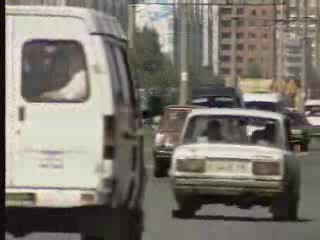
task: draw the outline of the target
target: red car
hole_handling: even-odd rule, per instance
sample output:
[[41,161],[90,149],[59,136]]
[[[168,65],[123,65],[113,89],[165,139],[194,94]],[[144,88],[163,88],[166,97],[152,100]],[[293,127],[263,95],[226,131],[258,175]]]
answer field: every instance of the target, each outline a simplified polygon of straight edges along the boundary
[[154,177],[162,177],[167,176],[173,150],[179,142],[180,135],[186,118],[188,114],[192,109],[197,108],[204,108],[204,107],[188,105],[172,105],[166,107],[161,118],[159,127],[155,135],[153,146],[154,166]]

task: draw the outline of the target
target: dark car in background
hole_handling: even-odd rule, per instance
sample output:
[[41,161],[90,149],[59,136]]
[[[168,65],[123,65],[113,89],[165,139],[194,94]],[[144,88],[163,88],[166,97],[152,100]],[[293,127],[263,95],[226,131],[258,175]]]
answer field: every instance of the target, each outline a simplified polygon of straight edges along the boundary
[[198,106],[182,105],[173,105],[165,107],[165,108],[161,117],[159,127],[156,131],[154,139],[153,147],[154,167],[154,177],[162,177],[167,176],[173,150],[179,142],[182,129],[185,120],[188,114],[192,109],[197,108],[203,108]]
[[202,106],[212,108],[244,108],[242,93],[237,88],[227,87],[219,85],[210,85],[206,86],[202,86],[192,90],[192,105]]
[[290,120],[291,128],[291,137],[290,142],[297,145],[300,145],[300,150],[303,151],[308,151],[311,138],[310,131],[310,125],[304,115],[296,111],[285,111],[284,113],[288,118]]

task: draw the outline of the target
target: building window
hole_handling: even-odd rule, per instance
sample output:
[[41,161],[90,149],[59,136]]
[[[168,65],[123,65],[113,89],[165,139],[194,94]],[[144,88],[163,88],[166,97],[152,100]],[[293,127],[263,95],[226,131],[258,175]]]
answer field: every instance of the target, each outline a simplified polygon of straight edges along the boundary
[[244,45],[242,44],[237,44],[237,50],[243,50],[244,49]]
[[237,62],[238,62],[242,63],[243,61],[243,57],[239,56],[236,57]]
[[256,38],[256,34],[251,32],[247,35],[249,35],[249,38],[254,39]]
[[224,75],[230,74],[230,69],[228,68],[222,68],[221,70],[222,74],[226,74]]
[[221,8],[221,14],[226,14],[224,15],[231,14],[232,14],[232,8]]
[[256,48],[256,46],[254,45],[249,45],[248,48],[250,51],[254,51]]
[[266,33],[265,32],[262,36],[264,39],[268,38],[268,34]]
[[237,69],[237,74],[241,75],[243,72],[243,70],[241,69]]
[[222,38],[225,39],[231,38],[231,33],[227,33],[225,32],[223,33],[222,34]]
[[220,59],[222,62],[230,62],[230,56],[221,56]]
[[256,16],[256,10],[254,8],[252,11],[251,9],[251,14],[252,16]]
[[253,58],[249,58],[248,61],[250,63],[254,63],[255,61],[255,59]]
[[242,20],[238,20],[237,23],[237,27],[241,27],[244,26],[244,21]]
[[244,37],[244,33],[242,32],[238,33],[236,35],[237,40],[238,39],[242,39]]
[[227,44],[222,44],[221,46],[222,50],[231,50],[231,45]]
[[223,27],[231,27],[231,21],[229,20],[225,20],[221,21],[222,28]]
[[236,12],[238,15],[242,15],[244,12],[244,8],[237,8]]

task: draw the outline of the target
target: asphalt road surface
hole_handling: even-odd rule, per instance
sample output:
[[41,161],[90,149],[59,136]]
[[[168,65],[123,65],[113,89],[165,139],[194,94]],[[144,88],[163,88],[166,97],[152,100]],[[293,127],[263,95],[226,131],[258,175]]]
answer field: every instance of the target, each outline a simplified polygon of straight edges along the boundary
[[[215,240],[229,240],[233,239],[240,240],[282,240],[286,239],[295,240],[320,240],[320,141],[313,141],[310,153],[306,155],[301,153],[300,157],[302,162],[302,186],[300,210],[300,220],[296,222],[276,222],[272,221],[271,216],[266,208],[256,207],[249,210],[241,210],[235,207],[225,207],[221,205],[214,205],[204,206],[193,219],[181,220],[183,219],[173,219],[170,211],[176,207],[167,178],[161,179],[156,179],[152,177],[152,161],[150,149],[146,149],[146,153],[147,157],[146,162],[149,172],[149,178],[145,202],[146,220],[146,230],[144,234],[144,240]],[[30,240],[51,240],[55,239],[76,240],[80,239],[78,234],[57,234],[35,233],[17,239]],[[15,239],[10,235],[6,233],[6,240],[10,240]]]

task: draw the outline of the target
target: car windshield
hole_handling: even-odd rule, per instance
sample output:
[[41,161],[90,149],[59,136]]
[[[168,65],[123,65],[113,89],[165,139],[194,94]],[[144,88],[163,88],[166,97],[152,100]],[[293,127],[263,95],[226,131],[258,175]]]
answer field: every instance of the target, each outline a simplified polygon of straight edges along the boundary
[[263,110],[267,111],[271,111],[275,112],[276,110],[276,104],[272,102],[253,101],[249,101],[251,102],[245,102],[245,104],[246,108],[251,109]]
[[186,144],[197,143],[223,143],[247,145],[256,145],[276,147],[281,148],[283,146],[280,133],[280,125],[277,120],[273,119],[258,117],[234,116],[221,116],[212,115],[208,116],[195,116],[190,119],[185,133],[183,142]]
[[170,131],[181,132],[185,121],[186,117],[190,110],[188,109],[167,109],[165,112],[163,117],[161,121],[159,130],[162,131]]
[[213,108],[233,108],[234,106],[234,101],[232,97],[218,96],[210,96],[212,97],[207,97],[195,98],[192,100],[192,104],[195,105]]

